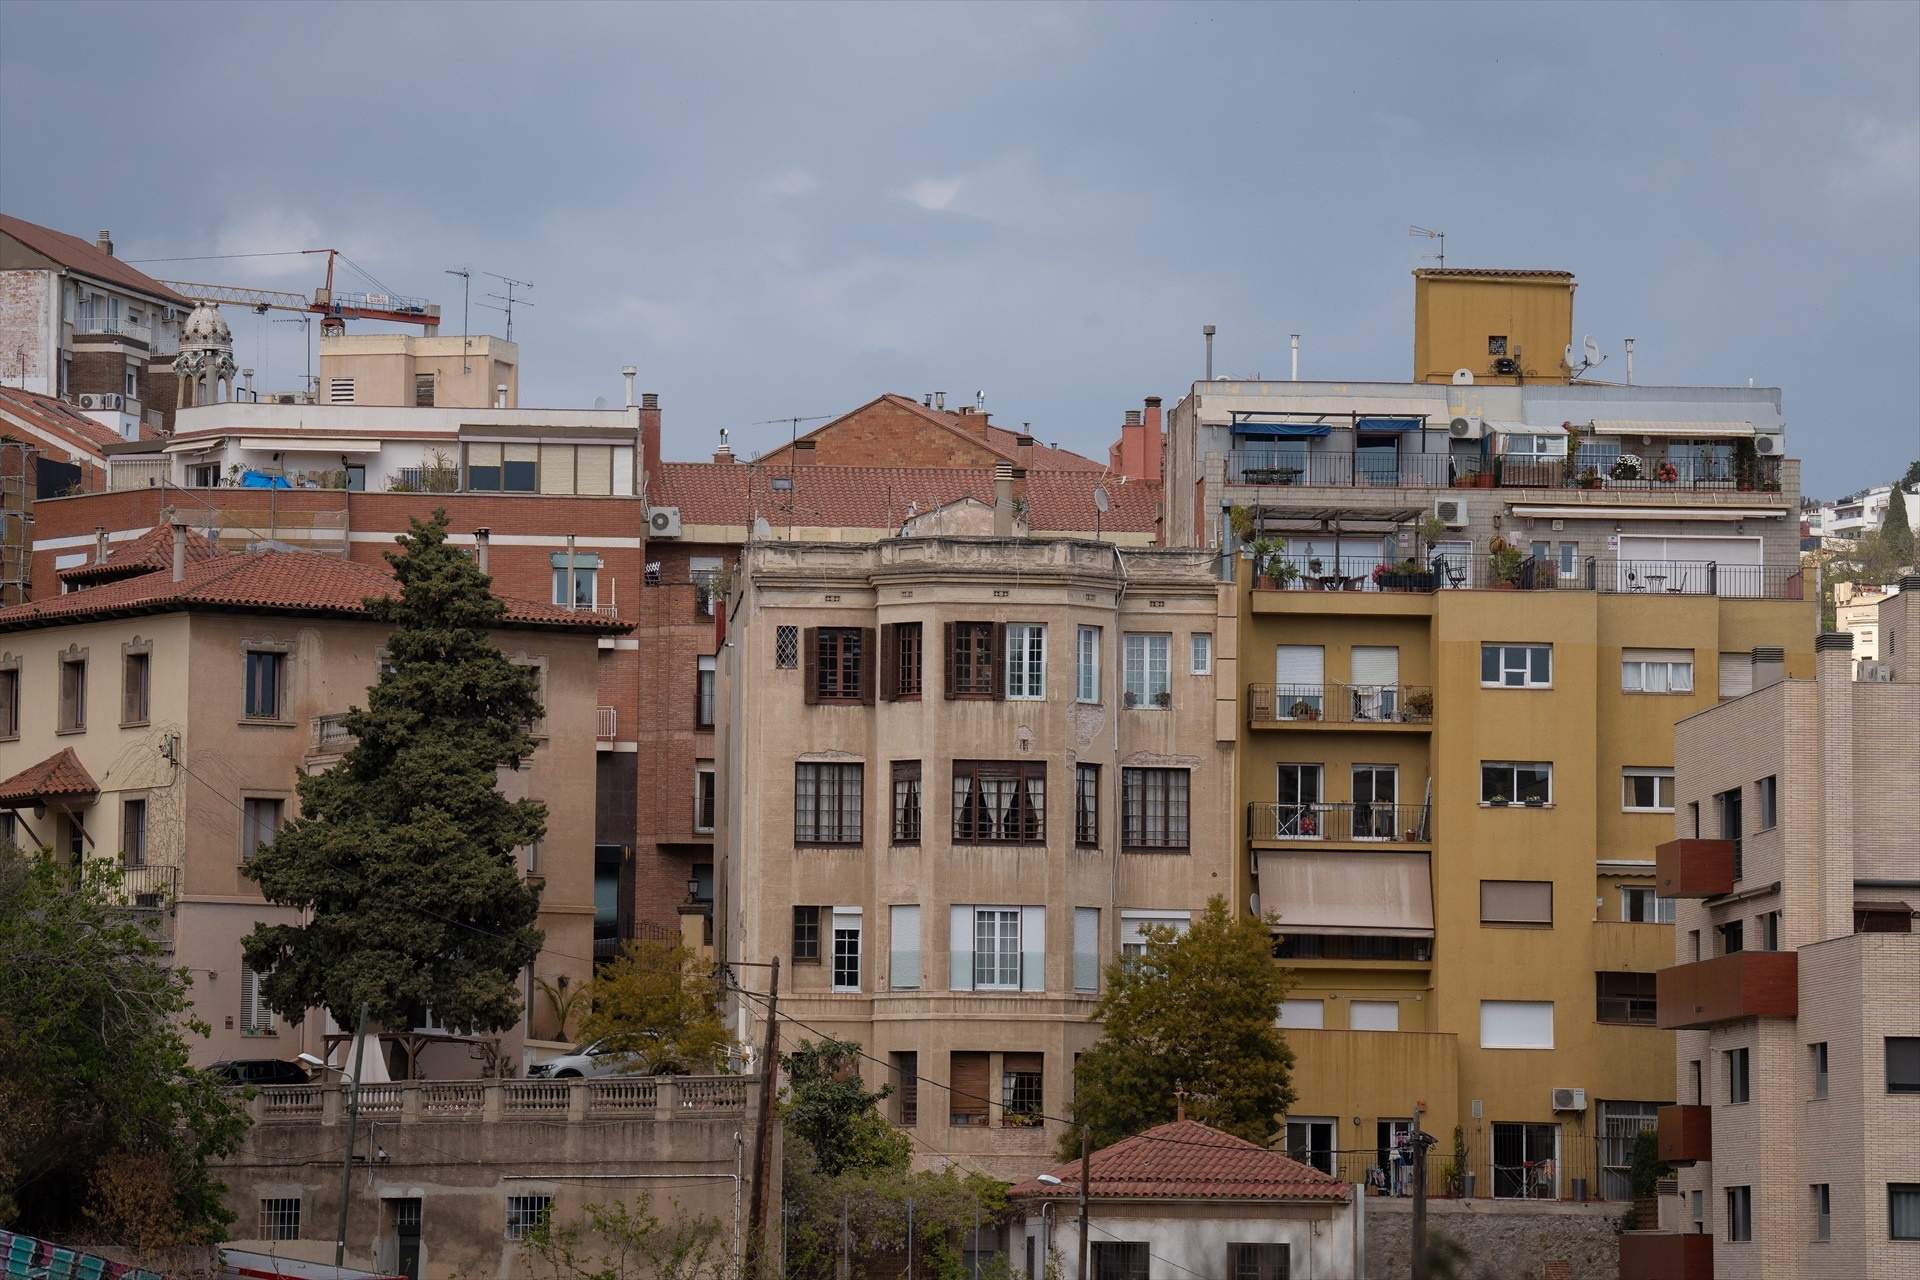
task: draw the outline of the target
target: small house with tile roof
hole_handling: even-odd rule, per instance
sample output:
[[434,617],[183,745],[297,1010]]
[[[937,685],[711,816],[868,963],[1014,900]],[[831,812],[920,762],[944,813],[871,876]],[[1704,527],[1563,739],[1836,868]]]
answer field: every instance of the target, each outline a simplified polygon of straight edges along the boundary
[[[1304,1280],[1308,1277],[1353,1277],[1361,1274],[1363,1220],[1352,1189],[1332,1176],[1249,1141],[1183,1117],[1092,1152],[1087,1165],[1089,1280],[1177,1280],[1188,1275],[1223,1280]],[[1080,1245],[1078,1207],[1082,1189],[1080,1162],[1074,1160],[1011,1186],[1013,1272],[1038,1280],[1056,1257],[1064,1274],[1073,1274]]]

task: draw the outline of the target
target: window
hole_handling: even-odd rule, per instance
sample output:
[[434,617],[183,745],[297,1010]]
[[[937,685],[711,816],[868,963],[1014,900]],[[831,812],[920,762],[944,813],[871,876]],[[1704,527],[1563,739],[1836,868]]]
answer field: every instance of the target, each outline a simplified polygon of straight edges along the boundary
[[970,1051],[957,1051],[950,1054],[948,1099],[951,1125],[957,1127],[978,1127],[987,1124],[989,1107],[990,1055],[984,1052]]
[[1149,1280],[1149,1245],[1142,1241],[1118,1241],[1096,1240],[1090,1242],[1092,1271],[1092,1280]]
[[1046,628],[1040,624],[1011,624],[1006,627],[1006,697],[1011,700],[1043,700],[1045,696]]
[[133,367],[127,367],[124,371],[124,395],[128,397],[138,397],[137,373]]
[[542,1195],[508,1195],[506,1205],[506,1238],[511,1241],[520,1241],[526,1238],[550,1219],[552,1210],[552,1196]]
[[471,443],[466,446],[467,486],[470,491],[533,493],[539,490],[539,446],[532,443]]
[[835,907],[832,913],[832,961],[831,978],[832,990],[839,992],[858,992],[861,988],[861,947],[862,917],[859,909]]
[[[1545,540],[1537,540],[1530,543],[1529,552],[1531,558],[1538,564],[1552,563],[1552,542]],[[1524,442],[1519,439],[1509,441],[1505,452],[1508,456],[1533,454],[1537,451],[1531,447],[1531,442],[1541,438],[1527,437]]]
[[1164,708],[1170,705],[1169,665],[1171,636],[1163,634],[1136,634],[1124,636],[1123,672],[1124,678],[1123,704],[1131,708]]
[[1704,1092],[1702,1075],[1703,1065],[1701,1060],[1695,1059],[1688,1062],[1689,1079],[1691,1087],[1691,1094],[1694,1105],[1704,1105],[1707,1101]]
[[1895,1240],[1920,1240],[1920,1183],[1890,1183],[1888,1185],[1888,1214],[1889,1238]]
[[1812,1219],[1812,1239],[1817,1242],[1831,1241],[1831,1191],[1830,1184],[1811,1184],[1810,1189],[1810,1211]]
[[1480,1004],[1480,1047],[1491,1049],[1552,1049],[1554,1045],[1552,1002],[1482,1000]]
[[1503,805],[1510,803],[1539,805],[1551,803],[1552,764],[1537,762],[1482,762],[1482,804]]
[[279,720],[282,716],[282,685],[286,654],[278,651],[252,650],[245,654],[245,717],[252,719]]
[[1126,960],[1137,959],[1145,954],[1149,932],[1156,929],[1167,929],[1177,936],[1185,933],[1190,923],[1190,913],[1183,911],[1140,909],[1126,909],[1121,912],[1119,939],[1119,955]]
[[1622,650],[1621,687],[1623,692],[1652,694],[1689,693],[1693,691],[1693,655],[1691,650],[1629,649]]
[[260,1036],[275,1034],[274,1014],[266,1001],[262,987],[265,976],[242,963],[239,967],[240,977],[240,1029],[243,1035]]
[[337,405],[344,404],[353,404],[355,400],[355,379],[350,378],[329,378],[328,389],[328,403]]
[[886,696],[891,699],[918,699],[922,692],[922,623],[895,623],[885,629],[886,650],[882,658],[887,676]]
[[1762,831],[1770,830],[1776,827],[1778,822],[1777,783],[1777,775],[1769,775],[1758,780],[1756,787],[1759,809],[1757,830]]
[[997,696],[1000,688],[997,676],[997,654],[1003,638],[1002,629],[992,622],[956,622],[946,624],[946,695],[950,698],[989,698]]
[[1480,881],[1481,919],[1482,924],[1505,924],[1552,925],[1552,882],[1546,881],[1484,880]]
[[1488,339],[1488,355],[1493,356],[1505,356],[1507,352],[1508,337],[1504,335],[1490,335]]
[[1642,1026],[1656,1026],[1655,974],[1649,973],[1614,972],[1598,972],[1596,976],[1596,1022]]
[[1535,688],[1550,687],[1552,646],[1525,644],[1482,644],[1481,682],[1483,686]]
[[1742,836],[1743,830],[1741,789],[1737,787],[1714,795],[1714,800],[1719,822],[1719,837],[1733,844],[1734,879],[1738,882],[1743,876],[1743,855]]
[[892,763],[892,808],[891,839],[894,844],[918,844],[921,838],[922,824],[922,776],[921,761],[896,761]]
[[1887,1093],[1920,1093],[1920,1037],[1907,1037],[1887,1036],[1884,1045]]
[[1075,907],[1074,913],[1073,958],[1073,990],[1080,992],[1094,992],[1098,990],[1100,969],[1099,940],[1100,909],[1095,907]]
[[0,739],[17,739],[20,731],[20,669],[15,661],[0,669]]
[[1706,1233],[1705,1210],[1705,1191],[1700,1189],[1696,1189],[1690,1192],[1690,1211],[1695,1233],[1702,1234]]
[[1212,633],[1193,633],[1190,637],[1190,674],[1200,676],[1209,675],[1212,669]]
[[1085,703],[1099,703],[1101,694],[1100,683],[1100,652],[1102,629],[1098,627],[1080,626],[1077,633],[1076,700]]
[[714,706],[717,657],[708,655],[697,657],[696,674],[695,728],[710,729],[714,724]]
[[921,950],[920,909],[918,905],[893,905],[889,909],[890,964],[889,969],[889,985],[891,990],[917,990],[921,984]]
[[259,1238],[269,1240],[297,1240],[299,1236],[301,1200],[297,1197],[261,1198],[259,1205]]
[[1674,808],[1674,771],[1670,768],[1629,767],[1622,770],[1622,807],[1625,812],[1672,812]]
[[695,763],[695,784],[693,828],[695,832],[705,833],[714,831],[716,812],[716,772],[714,762],[709,760],[700,760]]
[[793,910],[792,959],[794,963],[818,963],[820,959],[820,906],[795,906]]
[[1653,886],[1625,886],[1620,889],[1621,901],[1621,921],[1626,922],[1672,924],[1675,919],[1675,900],[1659,898]]
[[1019,990],[1020,985],[1020,911],[1016,908],[975,908],[973,918],[973,989]]
[[953,842],[969,844],[1041,844],[1045,842],[1046,770],[1045,762],[977,761],[955,761],[953,765]]
[[1276,1015],[1276,1023],[1284,1029],[1321,1029],[1324,1025],[1324,1001],[1320,999],[1285,999],[1280,1002]]
[[1756,918],[1757,931],[1759,936],[1759,950],[1772,952],[1779,950],[1781,911],[1775,910],[1759,914]]
[[1001,1099],[1003,1124],[1012,1127],[1038,1125],[1043,1111],[1043,1055],[1038,1053],[1005,1053],[1003,1059]]
[[1493,1194],[1500,1198],[1555,1199],[1558,1192],[1556,1173],[1559,1153],[1559,1125],[1549,1123],[1493,1122],[1492,1164]]
[[17,814],[11,810],[0,811],[0,847],[17,847],[18,827],[18,821]]
[[1731,1242],[1751,1241],[1752,1237],[1751,1187],[1743,1185],[1726,1188],[1726,1238]]
[[871,673],[868,652],[870,633],[858,628],[826,628],[809,629],[809,641],[806,646],[809,669],[806,681],[807,703],[817,703],[870,701]]
[[1122,848],[1130,850],[1186,850],[1189,846],[1189,801],[1190,771],[1185,769],[1159,768],[1128,768],[1122,770],[1123,817]]
[[1750,1049],[1743,1047],[1722,1052],[1727,1104],[1735,1105],[1744,1104],[1750,1102]]
[[435,403],[435,374],[429,373],[416,373],[414,380],[414,407],[433,407]]
[[795,765],[795,842],[802,844],[859,844],[862,838],[863,764],[800,763]]
[[890,1056],[897,1083],[894,1122],[903,1127],[913,1127],[917,1122],[917,1053],[912,1051],[895,1051]]
[[83,731],[86,725],[87,661],[84,657],[62,657],[59,666],[59,732],[66,733]]
[[776,628],[775,651],[776,669],[795,669],[798,665],[798,636],[799,628],[795,626],[781,625]]
[[1075,814],[1075,842],[1080,847],[1099,847],[1099,783],[1100,769],[1098,765],[1078,764],[1076,769]]
[[1579,543],[1564,541],[1558,544],[1558,569],[1561,577],[1569,579],[1575,574],[1578,561]]
[[1349,1006],[1349,1027],[1354,1030],[1383,1031],[1397,1031],[1399,1022],[1399,1002],[1391,1000],[1352,1000]]
[[1290,1246],[1285,1243],[1265,1243],[1261,1244],[1230,1244],[1231,1270],[1229,1280],[1290,1280]]
[[146,724],[149,719],[150,689],[150,653],[143,651],[132,651],[125,654],[123,660],[123,698],[121,720],[122,725]]
[[242,862],[249,860],[257,850],[275,839],[281,826],[285,802],[280,798],[247,797],[242,800]]
[[1715,928],[1720,937],[1720,954],[1724,955],[1737,953],[1744,950],[1744,922],[1737,919],[1723,923]]
[[595,610],[597,598],[597,578],[600,558],[593,554],[574,554],[570,569],[566,553],[556,553],[551,557],[552,577],[552,603],[565,608],[590,612]]
[[130,868],[143,867],[146,863],[147,841],[147,804],[145,799],[125,799],[122,804],[121,847],[123,865]]
[[1334,1169],[1336,1121],[1330,1118],[1300,1118],[1288,1117],[1286,1132],[1286,1153],[1290,1158],[1331,1175]]
[[1828,1096],[1828,1060],[1829,1050],[1827,1042],[1816,1042],[1808,1044],[1808,1055],[1810,1078],[1810,1097],[1815,1100],[1825,1100]]

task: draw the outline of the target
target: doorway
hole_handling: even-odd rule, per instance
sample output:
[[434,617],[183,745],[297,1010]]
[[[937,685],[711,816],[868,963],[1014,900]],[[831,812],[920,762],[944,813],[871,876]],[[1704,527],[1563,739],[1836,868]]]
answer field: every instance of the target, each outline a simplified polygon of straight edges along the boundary
[[420,1280],[420,1247],[422,1212],[422,1201],[415,1197],[403,1197],[384,1200],[389,1224],[389,1246],[393,1260],[393,1274],[406,1276],[409,1280]]
[[1320,814],[1322,767],[1318,764],[1281,764],[1276,767],[1276,837],[1281,838],[1299,838],[1316,839],[1320,837]]
[[1397,765],[1362,765],[1352,767],[1353,835],[1355,839],[1391,840],[1397,837]]

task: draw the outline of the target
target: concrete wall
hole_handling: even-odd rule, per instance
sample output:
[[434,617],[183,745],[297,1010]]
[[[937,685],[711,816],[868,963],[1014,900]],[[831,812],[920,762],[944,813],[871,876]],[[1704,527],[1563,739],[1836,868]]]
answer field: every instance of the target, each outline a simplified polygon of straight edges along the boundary
[[1448,383],[1457,368],[1469,368],[1477,382],[1517,384],[1520,377],[1496,373],[1489,337],[1497,334],[1505,339],[1503,354],[1516,359],[1527,380],[1564,381],[1571,372],[1564,360],[1564,348],[1572,341],[1575,282],[1570,274],[1503,273],[1495,270],[1471,275],[1421,269],[1415,271],[1413,375],[1414,381]]
[[[1461,1280],[1617,1280],[1619,1223],[1626,1210],[1622,1206],[1474,1201],[1429,1201],[1428,1226],[1430,1243],[1442,1237],[1463,1249],[1467,1258],[1459,1273]],[[1396,1280],[1409,1274],[1411,1251],[1411,1201],[1370,1199],[1366,1203],[1366,1280]],[[1549,1271],[1557,1263],[1565,1269]]]
[[326,404],[332,378],[352,378],[355,382],[354,404],[415,407],[416,399],[415,375],[433,374],[435,382],[434,407],[485,408],[495,406],[497,385],[507,384],[507,408],[518,407],[518,344],[485,335],[414,335],[399,333],[323,336],[320,341],[319,399]]

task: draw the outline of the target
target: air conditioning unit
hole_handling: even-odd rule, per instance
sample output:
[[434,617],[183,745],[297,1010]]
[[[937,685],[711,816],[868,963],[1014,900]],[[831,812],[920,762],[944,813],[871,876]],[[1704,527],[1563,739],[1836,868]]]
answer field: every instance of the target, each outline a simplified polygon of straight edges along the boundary
[[1551,1093],[1551,1110],[1558,1112],[1584,1112],[1587,1106],[1585,1088],[1552,1088]]
[[1467,507],[1464,501],[1456,499],[1441,499],[1434,502],[1434,515],[1448,528],[1466,528],[1469,522]]
[[84,410],[120,410],[124,408],[125,397],[119,393],[85,393],[78,396],[79,406]]
[[1503,356],[1494,359],[1492,370],[1496,375],[1507,376],[1515,376],[1519,374],[1520,368],[1518,360],[1510,356]]
[[1466,440],[1478,440],[1484,436],[1484,422],[1478,415],[1452,417],[1449,426],[1450,438]]
[[649,536],[658,539],[679,539],[682,533],[681,513],[679,507],[653,507],[648,510]]
[[1754,437],[1753,442],[1756,455],[1767,457],[1775,457],[1782,456],[1784,452],[1784,434],[1780,432],[1758,432]]

